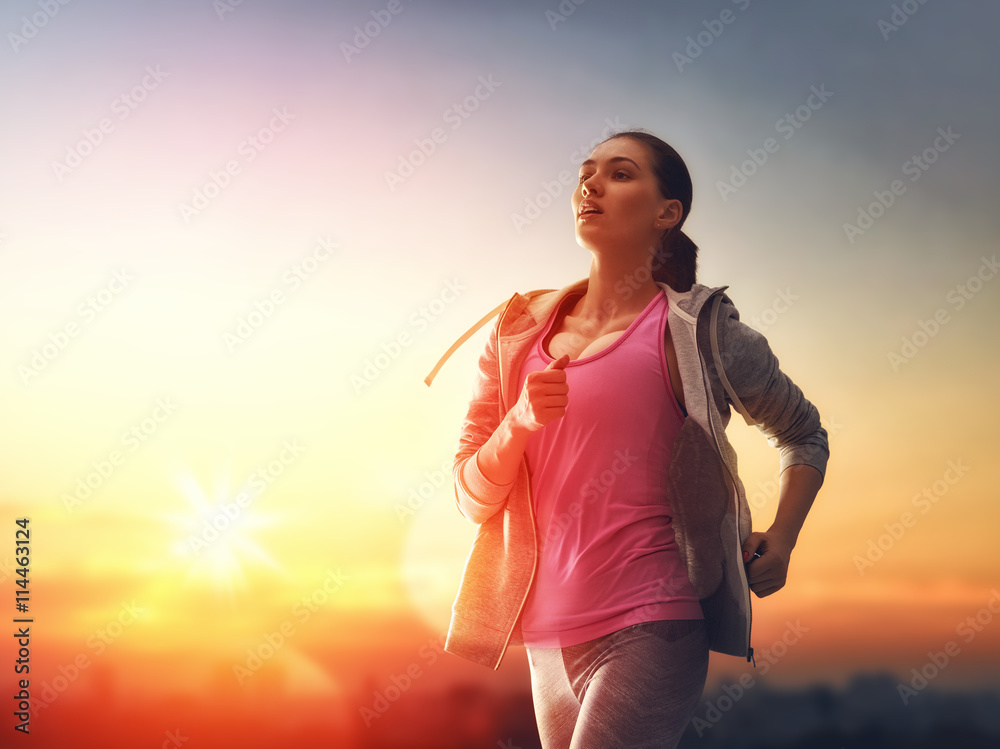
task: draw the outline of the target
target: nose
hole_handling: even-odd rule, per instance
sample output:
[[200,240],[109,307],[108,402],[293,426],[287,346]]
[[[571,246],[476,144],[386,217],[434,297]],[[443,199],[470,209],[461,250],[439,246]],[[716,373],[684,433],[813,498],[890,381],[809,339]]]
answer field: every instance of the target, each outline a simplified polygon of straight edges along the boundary
[[582,196],[585,198],[595,192],[595,183],[591,180],[593,180],[593,175],[584,180],[581,184],[582,192]]

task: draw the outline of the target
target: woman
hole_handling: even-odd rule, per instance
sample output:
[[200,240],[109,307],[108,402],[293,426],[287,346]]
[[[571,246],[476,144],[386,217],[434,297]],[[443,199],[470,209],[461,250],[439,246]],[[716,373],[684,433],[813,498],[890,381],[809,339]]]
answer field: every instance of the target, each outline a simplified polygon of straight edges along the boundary
[[[829,446],[818,413],[780,369],[763,336],[743,324],[724,290],[695,284],[696,247],[681,230],[691,206],[692,182],[682,158],[668,145],[649,133],[630,131],[608,137],[583,163],[572,201],[578,243],[592,254],[589,277],[561,289],[516,294],[504,305],[482,357],[455,464],[455,492],[460,511],[479,528],[457,595],[445,650],[497,669],[508,644],[526,645],[537,721],[543,747],[676,747],[705,686],[709,650],[751,658],[749,591],[765,597],[784,586],[792,548],[825,474]],[[780,454],[779,507],[770,529],[754,533],[734,453],[724,434],[732,406],[761,430]]]

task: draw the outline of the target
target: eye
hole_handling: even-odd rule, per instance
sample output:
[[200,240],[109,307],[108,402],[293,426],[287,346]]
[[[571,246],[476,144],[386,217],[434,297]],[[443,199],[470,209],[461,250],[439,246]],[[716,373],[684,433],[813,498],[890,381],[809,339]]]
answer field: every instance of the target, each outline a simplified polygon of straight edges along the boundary
[[620,170],[614,174],[615,178],[622,176],[626,178],[629,178],[630,176],[628,172],[621,170]]
[[581,183],[590,177],[591,175],[587,173],[581,173],[579,177],[579,183]]

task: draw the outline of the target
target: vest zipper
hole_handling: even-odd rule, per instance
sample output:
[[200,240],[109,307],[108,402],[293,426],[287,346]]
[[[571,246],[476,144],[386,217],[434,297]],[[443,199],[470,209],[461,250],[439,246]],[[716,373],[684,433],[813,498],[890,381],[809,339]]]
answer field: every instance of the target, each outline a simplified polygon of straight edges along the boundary
[[[736,533],[737,543],[739,543],[740,504],[737,486],[728,462],[723,454],[714,422],[709,417],[709,424],[718,455],[729,477],[735,497],[736,521]],[[749,584],[746,575],[745,564],[738,564],[741,584],[746,597],[747,605],[747,623],[745,640],[747,649],[746,658],[748,662],[753,661],[755,668],[755,661],[753,657],[753,649],[750,643],[750,636],[752,620],[752,613]],[[708,388],[704,378],[704,363],[699,355],[703,371],[703,385],[706,390],[706,395],[710,402],[714,402],[714,398],[710,388]],[[711,298],[713,294],[703,304],[699,312],[699,317]],[[742,547],[738,551],[737,557],[742,563]],[[695,347],[697,351],[697,320],[695,330]]]
[[[538,557],[537,538],[533,508],[533,502],[529,477],[525,457],[522,456],[519,472],[523,468],[528,482],[528,508],[533,534],[534,555],[532,569],[528,584],[517,612],[509,629],[501,652],[494,669],[498,669],[506,652],[515,625],[522,612],[531,588],[537,566]],[[501,351],[500,336],[503,320],[509,307],[509,303],[504,307],[497,325],[497,358],[500,408],[503,413],[500,419],[504,418],[509,409],[506,408]]]
[[[529,514],[533,531],[533,539],[534,551],[532,571],[526,590],[512,624],[507,634],[500,656],[494,669],[498,669],[506,652],[515,625],[522,612],[531,588],[537,566],[538,557],[537,532],[533,510],[533,503],[530,484],[530,479],[528,482],[528,502]],[[522,465],[527,473],[527,468],[524,458],[522,458]]]

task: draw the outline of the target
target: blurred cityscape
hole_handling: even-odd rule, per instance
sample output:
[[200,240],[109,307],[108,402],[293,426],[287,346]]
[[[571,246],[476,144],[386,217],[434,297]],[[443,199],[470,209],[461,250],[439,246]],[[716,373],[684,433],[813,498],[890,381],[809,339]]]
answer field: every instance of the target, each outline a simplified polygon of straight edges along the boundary
[[[224,701],[209,703],[179,699],[120,711],[93,694],[85,700],[62,701],[36,722],[28,743],[36,749],[172,747],[224,749],[292,746],[307,749],[336,746],[360,749],[539,749],[530,692],[496,692],[476,684],[465,684],[434,692],[413,691],[400,697],[375,719],[365,720],[363,710],[372,700],[360,692],[349,705],[312,701],[292,707],[293,700],[279,698],[274,704],[226,708]],[[762,682],[742,691],[738,684],[725,684],[704,695],[682,741],[681,748],[802,749],[938,749],[945,748],[980,749],[1000,747],[1000,687],[970,691],[950,691],[928,687],[903,703],[896,678],[887,674],[856,675],[842,690],[823,685],[797,689],[777,689]],[[297,717],[305,709],[308,719]]]

